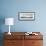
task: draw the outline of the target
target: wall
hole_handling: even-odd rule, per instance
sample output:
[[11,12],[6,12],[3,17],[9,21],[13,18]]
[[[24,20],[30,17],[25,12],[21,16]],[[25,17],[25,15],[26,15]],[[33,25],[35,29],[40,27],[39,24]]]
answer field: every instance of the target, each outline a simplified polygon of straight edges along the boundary
[[[35,31],[39,31],[43,32],[46,31],[46,20],[45,22],[46,18],[46,1],[44,0],[18,0],[20,1],[16,0],[1,0],[1,15],[0,16],[8,17],[12,17],[15,18],[15,22],[14,26],[11,27],[11,31],[30,31],[28,32]],[[19,21],[18,18],[18,12],[22,12],[23,11],[30,11],[35,12],[35,21]],[[2,28],[2,32],[8,31],[8,27],[5,25],[3,25]]]
[[[0,0],[0,17],[2,18],[11,17],[15,18],[15,22],[14,26],[11,27],[11,30],[12,32],[17,31],[25,32],[26,30],[26,32],[29,31],[29,32],[34,31],[46,32],[46,0]],[[35,12],[35,21],[19,21],[18,18],[18,12],[22,12],[23,11],[30,11]],[[0,29],[1,32],[6,32],[7,31],[8,33],[8,26],[7,26],[4,24],[1,25],[0,23],[1,27],[0,25],[1,28]]]

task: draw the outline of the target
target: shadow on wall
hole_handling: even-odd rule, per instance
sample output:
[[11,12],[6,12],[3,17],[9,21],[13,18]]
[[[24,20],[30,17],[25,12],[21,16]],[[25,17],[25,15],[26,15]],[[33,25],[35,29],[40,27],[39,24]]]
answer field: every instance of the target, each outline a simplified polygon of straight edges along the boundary
[[2,30],[2,26],[5,22],[5,17],[4,16],[0,16],[0,46],[3,46],[3,35]]

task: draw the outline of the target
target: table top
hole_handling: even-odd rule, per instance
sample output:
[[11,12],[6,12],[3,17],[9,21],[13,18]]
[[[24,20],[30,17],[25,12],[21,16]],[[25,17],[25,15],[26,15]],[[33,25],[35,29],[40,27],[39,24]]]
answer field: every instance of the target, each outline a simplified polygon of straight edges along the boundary
[[[32,32],[32,34],[27,35],[29,33],[26,32],[11,32],[11,35],[7,34],[9,33],[7,32],[4,33],[4,38],[7,39],[30,39],[28,40],[33,39],[43,39],[43,35],[39,32]],[[39,35],[35,35],[35,33],[37,34]],[[24,33],[28,33],[26,34]]]

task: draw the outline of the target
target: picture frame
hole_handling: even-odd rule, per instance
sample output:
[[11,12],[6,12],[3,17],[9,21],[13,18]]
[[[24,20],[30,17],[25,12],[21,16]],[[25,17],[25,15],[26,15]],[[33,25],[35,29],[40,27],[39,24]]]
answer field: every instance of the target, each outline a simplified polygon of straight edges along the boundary
[[21,21],[34,21],[35,19],[35,12],[18,12],[18,19]]

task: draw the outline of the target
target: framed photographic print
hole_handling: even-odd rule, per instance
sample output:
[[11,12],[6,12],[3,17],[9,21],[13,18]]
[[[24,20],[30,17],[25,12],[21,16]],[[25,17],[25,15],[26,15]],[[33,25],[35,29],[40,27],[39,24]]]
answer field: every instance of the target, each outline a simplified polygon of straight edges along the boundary
[[18,19],[22,21],[34,21],[35,19],[35,12],[18,12]]

